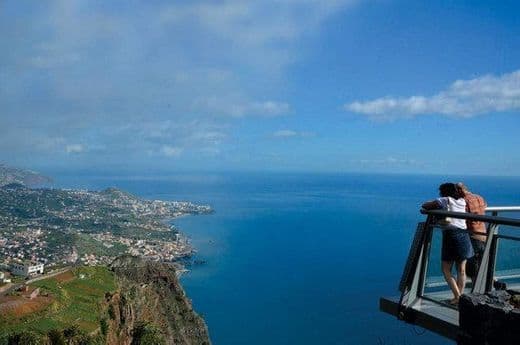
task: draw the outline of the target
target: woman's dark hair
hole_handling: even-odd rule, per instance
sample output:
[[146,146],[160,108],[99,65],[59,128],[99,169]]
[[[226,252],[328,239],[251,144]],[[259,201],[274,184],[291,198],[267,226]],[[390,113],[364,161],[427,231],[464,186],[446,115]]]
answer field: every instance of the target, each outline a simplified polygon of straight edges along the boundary
[[463,197],[462,191],[461,190],[456,184],[452,183],[444,183],[439,186],[439,189],[441,197],[451,197],[455,199],[458,199]]

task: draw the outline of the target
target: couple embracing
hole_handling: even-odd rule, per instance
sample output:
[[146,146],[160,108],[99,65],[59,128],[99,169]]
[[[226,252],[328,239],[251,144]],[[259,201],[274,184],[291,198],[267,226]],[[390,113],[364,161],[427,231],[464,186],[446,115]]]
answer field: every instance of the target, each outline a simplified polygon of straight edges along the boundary
[[[486,237],[486,229],[484,223],[475,221],[453,218],[447,218],[443,227],[441,259],[442,271],[445,279],[452,292],[454,297],[450,302],[452,304],[457,304],[461,295],[463,294],[466,280],[466,271],[474,282],[485,245]],[[468,212],[478,214],[484,214],[487,204],[482,197],[471,193],[463,183],[445,183],[439,186],[439,191],[440,197],[434,200],[426,202],[421,206],[425,209],[441,209],[454,212]],[[456,268],[457,274],[456,279],[452,274],[452,270],[454,263]]]

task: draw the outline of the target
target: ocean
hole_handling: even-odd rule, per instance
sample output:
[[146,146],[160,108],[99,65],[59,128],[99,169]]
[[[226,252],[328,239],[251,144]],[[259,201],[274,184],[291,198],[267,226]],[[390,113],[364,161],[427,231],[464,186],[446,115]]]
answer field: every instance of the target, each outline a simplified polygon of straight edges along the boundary
[[379,297],[395,295],[417,222],[425,219],[419,212],[421,202],[437,197],[439,184],[448,181],[463,181],[473,190],[486,198],[490,206],[520,205],[520,178],[504,177],[337,174],[270,173],[220,173],[216,174],[177,174],[157,176],[124,176],[56,175],[56,186],[75,188],[99,189],[115,186],[145,198],[171,200],[184,200],[211,205],[216,212],[210,215],[181,217],[172,222],[190,238],[197,251],[196,259],[202,263],[191,265],[189,273],[182,276],[182,283],[195,308],[206,320],[214,345],[361,344],[452,344],[448,340],[420,328],[405,324],[378,310]]

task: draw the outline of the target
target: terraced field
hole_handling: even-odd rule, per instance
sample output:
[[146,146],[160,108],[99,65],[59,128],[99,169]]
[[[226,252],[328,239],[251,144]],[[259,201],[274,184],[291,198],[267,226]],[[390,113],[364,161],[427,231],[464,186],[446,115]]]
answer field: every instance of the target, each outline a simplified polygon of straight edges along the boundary
[[[97,267],[80,267],[51,278],[34,282],[31,286],[40,288],[40,296],[32,300],[19,296],[8,296],[4,305],[6,312],[0,313],[0,334],[29,329],[40,333],[44,333],[52,329],[62,329],[72,325],[77,325],[88,333],[96,331],[99,326],[99,316],[102,310],[105,293],[115,291],[116,285],[113,273],[106,267],[99,266]],[[17,308],[10,308],[13,304]]]

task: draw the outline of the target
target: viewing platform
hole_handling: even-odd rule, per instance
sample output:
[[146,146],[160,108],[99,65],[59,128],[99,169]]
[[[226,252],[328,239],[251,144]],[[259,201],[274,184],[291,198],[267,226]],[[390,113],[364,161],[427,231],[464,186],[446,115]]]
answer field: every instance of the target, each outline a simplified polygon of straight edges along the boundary
[[[464,315],[465,311],[459,312],[459,308],[448,303],[453,296],[440,270],[441,236],[442,228],[437,225],[435,219],[446,217],[475,220],[485,222],[488,234],[485,249],[477,276],[474,282],[468,279],[464,293],[473,296],[491,293],[498,290],[507,290],[510,294],[520,293],[520,218],[520,206],[508,206],[506,207],[488,207],[485,215],[479,215],[438,210],[420,210],[426,217],[425,222],[418,223],[399,286],[400,295],[380,298],[380,310],[395,316],[401,320],[422,327],[440,335],[465,344],[473,341],[461,325],[460,320],[472,318],[472,315]],[[515,325],[516,329],[520,329],[519,325]]]

